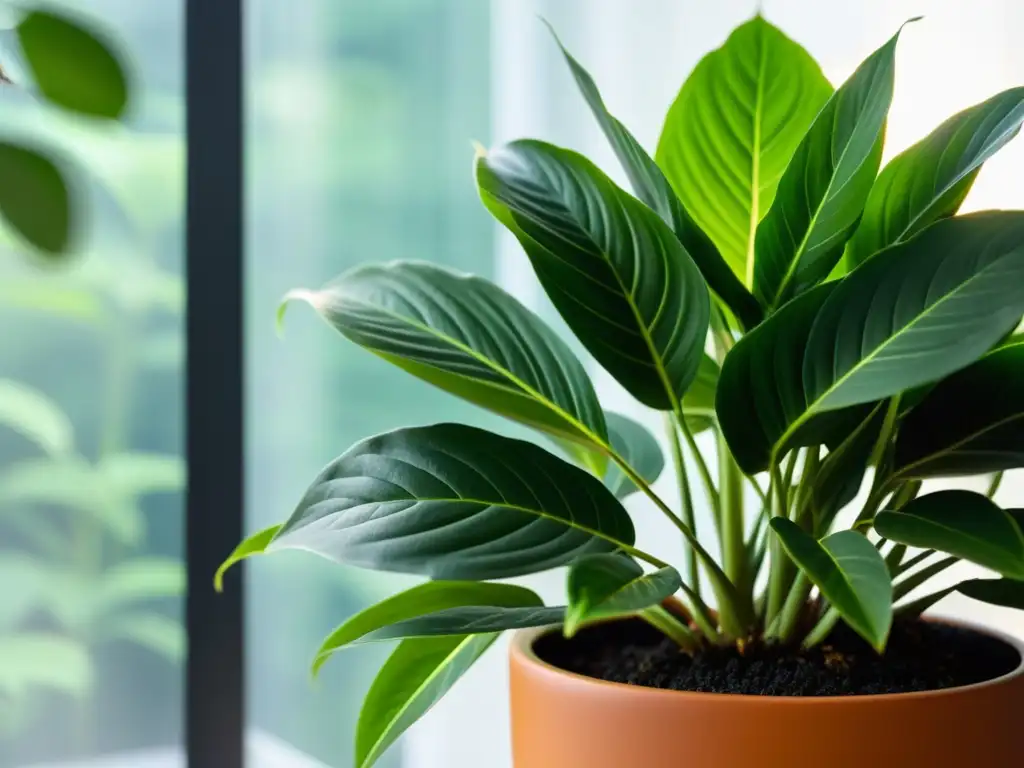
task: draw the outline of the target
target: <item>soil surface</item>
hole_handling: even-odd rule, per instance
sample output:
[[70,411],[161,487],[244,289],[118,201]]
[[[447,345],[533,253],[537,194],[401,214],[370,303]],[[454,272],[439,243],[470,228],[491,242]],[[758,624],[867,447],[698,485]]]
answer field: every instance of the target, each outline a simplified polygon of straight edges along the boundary
[[561,669],[609,681],[684,691],[783,696],[822,696],[883,694],[940,689],[971,684],[998,677],[1015,669],[1022,661],[1017,650],[998,639],[969,630],[933,622],[910,621],[894,625],[885,655],[881,656],[845,626],[838,627],[824,644],[807,651],[762,645],[748,647],[742,655],[734,647],[704,649],[694,659],[680,652],[674,643],[638,619],[604,624],[582,630],[570,641],[556,632],[543,636],[533,647],[539,658]]

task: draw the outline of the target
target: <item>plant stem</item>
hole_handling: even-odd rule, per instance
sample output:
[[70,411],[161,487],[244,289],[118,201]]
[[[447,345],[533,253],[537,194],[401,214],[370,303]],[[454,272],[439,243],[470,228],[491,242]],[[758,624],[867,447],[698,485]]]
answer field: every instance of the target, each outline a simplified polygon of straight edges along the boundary
[[698,649],[699,643],[695,635],[683,622],[661,606],[656,606],[640,611],[640,617],[672,639],[687,653],[692,656]]
[[[765,618],[765,624],[769,626],[781,610],[784,597],[787,579],[785,570],[790,561],[777,538],[770,535],[770,563],[768,595]],[[772,500],[772,517],[787,517],[787,510],[786,506],[787,496],[777,464],[772,464],[770,471],[771,482],[769,490],[769,494]]]
[[[678,425],[671,414],[666,414],[665,419],[672,455],[673,462],[679,484],[682,515],[682,519],[691,530],[696,531],[692,496],[680,441]],[[695,595],[699,600],[701,593],[700,573],[698,567],[696,553],[688,541],[684,541],[687,582]]]
[[894,619],[904,619],[918,616],[932,606],[956,590],[956,586],[950,586],[925,595],[901,606],[898,606],[894,611]]
[[894,509],[900,509],[914,499],[920,491],[923,483],[919,480],[904,482],[895,492],[890,502],[890,507]]
[[990,499],[993,499],[995,494],[1001,485],[1003,479],[1004,473],[1003,471],[999,471],[994,473],[991,480],[985,495]]
[[934,563],[908,576],[893,586],[893,600],[898,601],[936,575],[960,561],[958,558],[950,556]]
[[797,575],[793,585],[789,591],[775,627],[774,637],[785,643],[790,640],[795,632],[811,591],[812,585],[806,575],[801,571]]
[[801,646],[806,649],[813,647],[826,639],[840,619],[840,615],[835,608],[829,607],[811,631],[805,638]]
[[684,418],[680,418],[677,412],[677,421],[689,449],[692,453],[696,464],[710,504],[715,514],[716,519],[720,521],[720,507],[719,496],[707,464],[696,443],[695,438]]
[[723,436],[719,433],[718,442],[719,476],[719,498],[722,522],[722,550],[724,570],[729,578],[741,593],[752,600],[752,586],[748,577],[749,567],[744,539],[745,527],[743,474],[735,461]]
[[908,571],[932,555],[936,554],[936,550],[926,550],[919,553],[900,565],[900,567],[896,574],[899,575]]
[[721,639],[715,625],[708,608],[701,598],[685,585],[681,588],[687,598],[686,605],[694,622],[708,641],[714,643],[719,643]]

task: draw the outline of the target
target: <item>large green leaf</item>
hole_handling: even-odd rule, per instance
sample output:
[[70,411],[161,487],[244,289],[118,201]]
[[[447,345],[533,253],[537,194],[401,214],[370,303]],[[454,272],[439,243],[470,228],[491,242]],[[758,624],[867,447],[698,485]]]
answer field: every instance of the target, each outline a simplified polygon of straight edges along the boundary
[[[605,415],[612,446],[643,479],[650,485],[657,480],[664,468],[664,457],[657,441],[647,429],[635,421],[617,413],[607,411]],[[641,489],[614,464],[608,468],[604,478],[605,484],[620,500]]]
[[895,473],[902,477],[920,477],[985,473],[1024,467],[1024,373],[1024,343],[1016,343],[996,350],[936,385],[902,422],[895,446]]
[[69,453],[73,447],[73,427],[70,420],[52,400],[39,391],[19,382],[9,379],[0,379],[0,425],[7,427],[21,434],[51,455],[61,455]]
[[622,190],[586,158],[576,153],[537,141],[517,141],[477,157],[476,177],[484,204],[519,238],[544,288],[565,321],[592,354],[629,392],[646,405],[663,410],[674,410],[698,371],[708,327],[711,300],[700,272],[675,235],[656,213]]
[[885,167],[872,188],[860,223],[848,246],[846,256],[852,268],[880,250],[908,239],[934,221],[953,215],[968,192],[982,164],[1017,134],[1024,119],[1024,88],[1015,88],[1003,92],[948,119],[928,136],[896,157]]
[[817,542],[793,522],[783,517],[773,517],[770,524],[788,553],[810,580],[849,625],[878,651],[884,650],[892,621],[892,585],[884,559],[867,538],[856,532],[847,530],[832,534]]
[[962,582],[956,586],[956,590],[970,598],[993,605],[1024,610],[1024,581],[1014,579],[1005,578],[1001,579],[975,579]]
[[961,490],[949,490],[932,493],[912,500],[898,512],[880,512],[874,519],[875,530],[883,537],[910,546],[936,550],[954,555],[1013,578],[1024,579],[1024,535],[1014,518],[982,494]]
[[558,43],[582,94],[622,165],[637,196],[666,222],[699,268],[708,285],[740,320],[747,329],[759,324],[763,314],[761,307],[719,253],[719,249],[686,210],[663,172],[624,125],[609,112],[592,77],[555,37]]
[[0,178],[4,178],[0,190],[0,213],[15,230],[34,247],[45,253],[53,255],[61,254],[68,249],[72,226],[72,206],[68,189],[62,172],[52,160],[35,150],[0,140]]
[[585,623],[634,614],[660,604],[680,589],[682,583],[680,575],[674,568],[666,567],[648,574],[633,560],[620,554],[596,554],[581,558],[572,564],[569,571],[567,587],[569,602],[565,615],[564,634],[571,638]]
[[803,379],[809,414],[877,400],[947,376],[975,361],[1015,327],[1024,311],[1024,212],[994,211],[941,220],[914,238],[869,261],[838,284],[817,315],[807,343]]
[[599,479],[534,445],[463,425],[442,424],[433,426],[398,430],[363,440],[326,467],[314,481],[290,518],[270,543],[268,549],[299,548],[357,566],[425,575],[437,579],[482,579],[503,578],[564,565],[582,554],[631,547],[635,535],[629,515]]
[[469,620],[482,619],[484,623],[499,623],[508,619],[509,627],[491,626],[486,632],[510,628],[528,612],[537,614],[548,611],[539,625],[558,622],[564,614],[564,608],[545,609],[541,599],[532,591],[523,587],[508,584],[466,581],[432,581],[411,588],[388,598],[356,614],[337,628],[325,639],[317,653],[313,666],[314,675],[336,650],[357,644],[399,638],[454,634],[470,634],[479,631],[464,626]]
[[751,286],[753,279],[755,234],[759,223],[772,205],[778,183],[805,133],[834,90],[813,58],[799,45],[759,15],[734,30],[722,46],[705,56],[687,79],[667,115],[655,156],[682,202],[703,230],[708,233],[739,279]]
[[788,429],[791,425],[804,419],[808,407],[802,384],[804,353],[814,320],[820,309],[835,289],[835,283],[825,283],[796,298],[739,341],[726,357],[718,383],[716,398],[716,412],[721,429],[738,464],[749,475],[765,470],[796,444],[825,442],[825,438],[838,432],[844,434],[857,423],[856,417],[846,413],[822,414],[812,421],[808,419],[800,431]]
[[124,112],[128,99],[127,78],[118,57],[102,35],[63,15],[37,10],[29,13],[16,27],[20,44],[37,86],[48,100],[66,109],[89,116],[116,119]]
[[[564,341],[523,305],[488,281],[424,263],[398,262],[356,267],[319,291],[293,291],[288,297],[306,300],[334,327],[351,340],[426,381],[474,403],[578,445],[599,446],[608,440],[602,412],[586,371]],[[590,459],[598,469],[604,467],[604,459]]]
[[895,50],[899,32],[872,54],[830,98],[798,146],[780,181],[772,207],[757,229],[753,292],[765,307],[774,311],[790,298],[823,280],[841,258],[845,242],[857,224],[880,164],[885,123],[893,93]]
[[359,768],[370,768],[398,737],[440,700],[495,640],[498,632],[479,635],[446,636],[407,639],[401,642],[382,667],[365,698],[356,730],[355,765]]

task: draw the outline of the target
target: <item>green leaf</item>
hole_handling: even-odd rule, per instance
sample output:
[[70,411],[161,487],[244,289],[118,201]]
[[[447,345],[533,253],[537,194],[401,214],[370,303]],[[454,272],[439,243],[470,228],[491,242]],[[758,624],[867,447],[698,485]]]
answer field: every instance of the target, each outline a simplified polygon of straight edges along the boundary
[[1024,610],[1024,581],[1013,579],[1005,578],[1001,579],[976,579],[964,581],[957,585],[956,590],[970,598],[993,605]]
[[959,557],[1012,578],[1024,579],[1024,535],[1014,518],[982,494],[961,490],[950,490],[936,492],[914,499],[897,512],[880,512],[874,519],[875,530],[885,538],[914,547],[933,549]]
[[751,286],[753,280],[755,231],[773,202],[779,181],[809,126],[834,91],[818,65],[802,47],[758,15],[733,31],[723,46],[705,55],[684,84],[668,113],[656,153],[657,163],[663,168],[677,194],[703,231],[707,232],[740,280]]
[[773,204],[757,230],[753,288],[755,296],[771,311],[826,278],[842,255],[845,242],[857,224],[880,165],[885,124],[893,93],[895,52],[899,32],[871,55],[829,99],[798,146],[780,181]]
[[463,425],[441,424],[432,426],[397,430],[363,440],[330,464],[317,476],[294,512],[267,549],[300,548],[355,566],[424,575],[436,579],[499,579],[565,565],[581,554],[631,548],[635,534],[630,518],[616,498],[595,477],[536,446]]
[[622,165],[637,196],[669,226],[698,267],[709,287],[739,319],[745,328],[752,328],[760,322],[763,316],[761,307],[722,257],[714,242],[688,213],[662,171],[623,124],[610,114],[592,77],[564,47],[554,35],[582,94]]
[[185,593],[186,579],[184,564],[178,559],[156,556],[141,556],[119,562],[104,571],[96,588],[91,591],[90,598],[98,619],[104,614],[112,613],[127,604],[156,599],[181,596]]
[[517,141],[478,157],[475,169],[482,199],[494,215],[518,237],[551,301],[586,348],[631,394],[646,405],[663,410],[674,410],[697,373],[709,324],[710,300],[702,275],[677,238],[656,213],[619,188],[591,162],[579,154],[538,141]]
[[1024,343],[998,348],[973,364],[942,381],[910,412],[901,425],[895,445],[895,473],[901,477],[919,477],[978,474],[1024,467],[1024,389],[1019,385],[1024,379]]
[[815,475],[812,490],[813,512],[816,532],[826,532],[837,514],[857,496],[866,474],[873,449],[878,439],[886,410],[886,403],[879,403],[823,461]]
[[[510,584],[464,581],[430,581],[394,595],[354,615],[336,629],[325,639],[317,653],[313,666],[313,675],[338,650],[351,645],[390,639],[450,634],[468,634],[476,630],[448,631],[457,624],[463,624],[471,615],[454,613],[460,609],[475,609],[487,619],[500,621],[505,611],[525,610],[536,612],[542,610],[555,611],[553,622],[561,620],[565,608],[544,609],[542,600],[532,590]],[[498,630],[506,627],[491,627]]]
[[599,554],[580,558],[571,565],[568,576],[569,605],[565,615],[564,634],[571,638],[584,624],[599,620],[635,614],[648,608],[659,605],[682,587],[681,578],[677,570],[668,566],[648,574],[633,560],[620,554]]
[[184,490],[186,481],[184,460],[178,455],[137,452],[124,452],[104,456],[96,468],[102,480],[112,491],[131,498],[160,493],[178,493]]
[[[657,480],[664,468],[664,457],[657,441],[647,429],[638,423],[618,413],[606,412],[605,417],[610,435],[611,445],[637,472],[650,486]],[[604,476],[604,483],[620,500],[641,489],[621,471],[617,465],[611,465]]]
[[127,104],[128,96],[127,78],[119,58],[101,34],[67,17],[44,11],[32,11],[16,26],[20,44],[35,81],[44,96],[58,106],[84,115],[114,119],[121,117]]
[[269,543],[283,526],[279,524],[263,529],[248,537],[239,544],[217,570],[214,579],[214,585],[217,592],[223,592],[223,578],[228,569],[237,563],[253,555],[264,554]]
[[[826,442],[836,435],[845,436],[866,414],[852,413],[819,414],[813,421],[807,414],[808,407],[802,384],[805,350],[815,317],[834,291],[837,283],[826,283],[799,296],[739,341],[726,357],[718,383],[716,398],[716,412],[721,429],[739,466],[749,475],[764,471],[794,446]],[[800,423],[800,429],[790,429],[791,425]]]
[[584,368],[566,344],[535,315],[508,294],[486,280],[423,263],[401,262],[357,267],[319,291],[294,291],[285,299],[304,299],[344,336],[416,376],[462,398],[584,448],[584,459],[603,471],[607,459],[593,456],[607,442],[607,431],[598,400]]
[[0,178],[4,179],[0,187],[0,212],[10,225],[30,244],[46,254],[59,255],[68,249],[72,226],[72,210],[67,184],[61,171],[51,160],[35,150],[0,141]]
[[68,281],[64,274],[60,282],[54,282],[49,275],[35,274],[31,276],[6,276],[0,284],[0,304],[6,309],[16,309],[33,314],[46,314],[68,319],[83,325],[101,326],[111,318],[101,296],[85,286]]
[[47,633],[26,633],[0,635],[0,692],[13,697],[33,688],[42,687],[81,698],[89,693],[95,681],[95,672],[87,647],[69,638]]
[[139,611],[112,616],[106,619],[99,628],[99,636],[103,639],[109,641],[117,640],[126,641],[147,649],[171,662],[177,663],[182,661],[185,657],[186,638],[185,629],[179,621],[159,613]]
[[844,621],[880,653],[884,650],[892,621],[892,585],[884,559],[870,541],[861,534],[848,530],[837,532],[817,542],[793,522],[783,517],[775,517],[769,522],[788,553],[821,593],[839,613]]
[[498,632],[480,635],[447,636],[403,640],[382,667],[365,698],[358,722],[356,736],[355,761],[357,768],[370,768],[396,739],[440,700],[495,640]]
[[73,450],[73,427],[69,419],[61,409],[48,397],[34,388],[10,379],[0,379],[0,425],[10,428],[34,443],[49,454],[57,456],[69,453]]
[[1013,88],[967,109],[948,119],[928,136],[896,157],[885,167],[872,188],[860,223],[847,248],[846,257],[851,267],[855,267],[880,250],[908,239],[934,221],[953,215],[970,189],[981,165],[1018,133],[1024,116],[1024,88]]
[[911,240],[886,250],[885,256],[870,260],[839,283],[816,317],[807,345],[803,379],[810,413],[875,401],[944,377],[974,362],[1016,326],[1024,312],[1024,292],[1018,289],[1024,277],[1024,212],[990,211],[939,221]]

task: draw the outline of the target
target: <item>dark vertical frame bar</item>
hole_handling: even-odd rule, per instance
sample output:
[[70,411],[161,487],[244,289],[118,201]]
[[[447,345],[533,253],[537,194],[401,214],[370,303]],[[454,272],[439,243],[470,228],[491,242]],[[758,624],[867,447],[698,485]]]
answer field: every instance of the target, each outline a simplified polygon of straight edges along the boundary
[[188,574],[187,618],[188,640],[185,715],[188,768],[244,768],[244,597],[239,568],[230,573],[223,594],[215,594],[211,581],[217,566],[241,539],[244,531],[243,348],[243,0],[186,0],[187,197],[187,448],[188,476],[186,550]]

